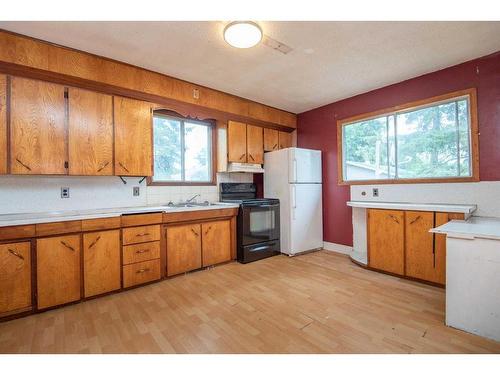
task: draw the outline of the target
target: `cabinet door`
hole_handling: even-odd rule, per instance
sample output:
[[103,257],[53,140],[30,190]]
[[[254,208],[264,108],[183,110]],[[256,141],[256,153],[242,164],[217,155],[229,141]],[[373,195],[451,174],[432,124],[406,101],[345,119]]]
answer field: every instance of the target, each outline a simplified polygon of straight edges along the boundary
[[[435,265],[435,278],[433,281],[440,284],[445,285],[446,281],[446,234],[435,234],[434,237]],[[435,228],[446,223],[451,220],[464,220],[464,214],[456,213],[447,213],[435,212]]]
[[0,245],[0,316],[6,315],[30,308],[32,304],[31,301],[31,263],[30,242],[20,242]]
[[7,174],[7,105],[6,101],[7,85],[7,79],[5,75],[0,75],[0,174]]
[[263,131],[264,143],[264,151],[273,151],[278,150],[279,144],[279,139],[278,130],[266,128],[265,127]]
[[405,265],[406,276],[413,277],[429,281],[434,281],[435,269],[434,247],[433,234],[428,231],[434,227],[434,212],[405,211],[405,236],[406,240]]
[[263,164],[264,153],[263,144],[263,128],[257,126],[247,125],[247,162],[254,164]]
[[230,121],[228,123],[228,162],[232,162],[247,163],[247,139],[246,124],[238,122]]
[[56,84],[21,78],[13,77],[11,84],[11,104],[10,108],[11,114],[11,174],[66,174],[67,141],[66,139],[64,87]]
[[201,228],[200,224],[191,224],[185,225],[168,227],[166,231],[167,253],[167,275],[170,276],[201,268],[202,263],[201,256]]
[[152,122],[151,105],[146,102],[120,97],[114,97],[115,137],[115,174],[122,176],[152,176]]
[[404,275],[404,211],[388,210],[368,209],[368,257],[370,267],[400,275]]
[[75,88],[69,88],[69,117],[68,122],[69,175],[113,175],[113,119],[112,96]]
[[120,289],[121,285],[120,236],[120,230],[87,233],[83,235],[84,282],[84,291],[85,297],[88,297]]
[[40,239],[37,240],[37,256],[36,260],[37,264],[37,300],[38,308],[41,309],[79,300],[80,296],[81,277],[80,272],[80,235],[69,235]]
[[283,132],[279,131],[279,149],[287,148],[292,147],[292,133]]
[[202,236],[202,249],[203,267],[224,262],[231,260],[231,241],[230,220],[220,220],[201,224]]

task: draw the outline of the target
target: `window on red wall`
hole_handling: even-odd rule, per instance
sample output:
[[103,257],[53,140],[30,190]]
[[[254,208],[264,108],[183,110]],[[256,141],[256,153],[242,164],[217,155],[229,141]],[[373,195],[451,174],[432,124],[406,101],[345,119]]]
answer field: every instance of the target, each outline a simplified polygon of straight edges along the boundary
[[465,90],[390,109],[339,121],[339,134],[341,157],[341,174],[339,182],[345,184],[370,183],[418,182],[459,181],[470,181],[477,180],[477,130],[475,90]]

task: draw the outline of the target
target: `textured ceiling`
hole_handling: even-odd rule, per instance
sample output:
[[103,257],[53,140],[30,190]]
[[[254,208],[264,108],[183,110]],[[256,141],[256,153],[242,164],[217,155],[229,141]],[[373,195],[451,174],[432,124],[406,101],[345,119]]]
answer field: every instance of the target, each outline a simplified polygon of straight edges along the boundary
[[500,50],[500,22],[259,22],[265,34],[293,48],[286,56],[262,44],[247,50],[234,49],[224,42],[222,36],[223,22],[0,22],[1,28],[115,59],[240,96],[276,107],[298,113],[345,98],[456,64]]

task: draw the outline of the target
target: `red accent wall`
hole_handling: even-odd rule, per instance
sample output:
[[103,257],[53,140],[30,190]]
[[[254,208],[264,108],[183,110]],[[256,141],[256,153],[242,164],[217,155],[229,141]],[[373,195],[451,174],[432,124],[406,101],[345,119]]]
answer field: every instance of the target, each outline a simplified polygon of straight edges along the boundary
[[297,135],[298,147],[323,150],[323,194],[324,240],[330,242],[352,246],[352,211],[346,204],[350,197],[350,186],[338,186],[337,181],[337,142],[336,121],[345,118],[459,90],[473,87],[477,88],[478,102],[478,116],[480,136],[480,179],[484,181],[500,181],[500,52],[395,84],[378,89],[299,114]]

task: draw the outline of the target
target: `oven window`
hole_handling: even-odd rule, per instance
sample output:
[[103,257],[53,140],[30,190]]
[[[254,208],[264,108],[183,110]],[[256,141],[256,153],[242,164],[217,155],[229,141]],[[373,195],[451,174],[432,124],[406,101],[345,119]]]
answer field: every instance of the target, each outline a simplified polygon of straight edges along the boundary
[[255,236],[261,234],[268,238],[268,232],[275,229],[275,210],[268,210],[262,211],[252,210],[250,213],[250,231],[251,235]]

